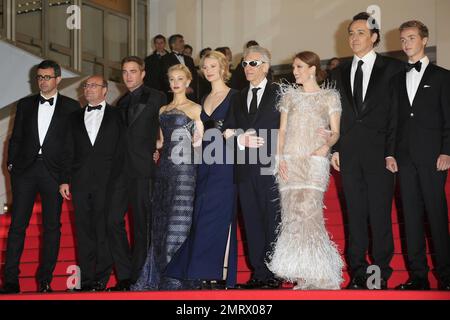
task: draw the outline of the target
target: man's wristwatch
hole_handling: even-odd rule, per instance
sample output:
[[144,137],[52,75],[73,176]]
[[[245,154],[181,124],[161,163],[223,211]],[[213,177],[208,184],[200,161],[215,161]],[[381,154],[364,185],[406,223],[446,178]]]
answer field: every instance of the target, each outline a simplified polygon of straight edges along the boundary
[[13,167],[12,163],[11,165],[10,163],[7,168],[9,172],[11,172]]

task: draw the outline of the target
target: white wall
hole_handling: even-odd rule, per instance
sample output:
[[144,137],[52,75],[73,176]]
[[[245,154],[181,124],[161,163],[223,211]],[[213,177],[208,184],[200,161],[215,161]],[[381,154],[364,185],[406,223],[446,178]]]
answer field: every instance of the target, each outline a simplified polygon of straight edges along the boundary
[[230,46],[237,62],[244,43],[253,38],[272,51],[274,64],[289,63],[291,58],[296,52],[307,49],[315,51],[324,59],[334,56],[347,56],[351,54],[347,44],[346,28],[353,15],[361,11],[366,11],[369,5],[379,5],[381,13],[382,40],[378,50],[382,52],[387,51],[400,50],[397,28],[402,22],[412,19],[422,20],[430,29],[430,46],[436,45],[436,23],[437,3],[449,4],[450,0],[291,0],[150,0],[150,38],[159,33],[169,36],[174,33],[182,33],[185,37],[186,42],[192,45],[196,54],[204,47],[209,46],[213,48],[224,45]]
[[437,37],[437,61],[440,66],[450,69],[450,21],[449,17],[450,9],[450,0],[437,0],[437,19],[436,17],[437,25],[436,35]]

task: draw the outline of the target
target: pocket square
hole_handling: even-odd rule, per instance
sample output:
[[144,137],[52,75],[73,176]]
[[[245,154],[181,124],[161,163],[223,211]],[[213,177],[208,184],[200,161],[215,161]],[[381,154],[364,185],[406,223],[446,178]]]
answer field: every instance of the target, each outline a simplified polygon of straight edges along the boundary
[[423,88],[431,88],[431,86],[429,85],[424,85]]

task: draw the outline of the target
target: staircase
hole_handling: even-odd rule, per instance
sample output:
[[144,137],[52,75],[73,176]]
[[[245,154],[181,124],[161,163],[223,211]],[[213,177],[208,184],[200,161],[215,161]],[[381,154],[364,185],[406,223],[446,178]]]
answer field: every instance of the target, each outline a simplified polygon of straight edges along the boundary
[[[27,233],[24,252],[21,261],[20,284],[23,292],[36,292],[37,285],[35,275],[37,271],[41,244],[41,206],[38,196],[33,211],[33,215]],[[76,259],[74,235],[75,234],[74,225],[73,209],[70,202],[64,202],[61,217],[62,229],[61,246],[52,284],[53,289],[57,291],[65,291],[68,277],[67,268],[72,265],[76,265]],[[328,190],[325,197],[325,215],[327,228],[333,239],[337,244],[342,255],[346,245],[345,219],[345,208],[341,209],[342,191],[338,174],[333,173]],[[398,214],[395,201],[394,200],[392,215],[395,244],[395,254],[390,265],[395,269],[388,286],[392,288],[408,279],[408,274],[406,270],[405,259],[401,249],[405,247],[403,236],[401,214]],[[244,234],[241,229],[238,233],[239,244],[238,277],[238,283],[246,282],[251,276],[246,259]],[[0,271],[2,275],[5,255],[7,235],[10,222],[10,214],[0,215]],[[430,272],[429,278],[432,288],[437,288],[437,281],[434,274]],[[430,267],[432,267],[432,251],[427,244],[427,254]],[[450,178],[447,183],[446,194],[450,196]],[[349,279],[348,273],[344,270],[345,286]],[[116,279],[112,276],[109,285],[114,286]],[[290,287],[287,283],[284,287]]]

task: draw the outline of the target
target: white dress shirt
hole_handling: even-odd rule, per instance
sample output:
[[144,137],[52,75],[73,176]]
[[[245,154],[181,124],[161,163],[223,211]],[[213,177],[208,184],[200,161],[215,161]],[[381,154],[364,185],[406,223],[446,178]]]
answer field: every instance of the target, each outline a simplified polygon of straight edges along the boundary
[[371,75],[376,58],[376,54],[372,49],[371,51],[364,56],[365,57],[360,58],[355,55],[353,58],[353,60],[351,68],[351,77],[350,81],[352,92],[353,94],[354,87],[353,89],[355,76],[359,60],[363,60],[364,63],[363,63],[361,67],[363,74],[363,101],[364,101]]
[[[38,113],[38,130],[40,145],[42,147],[52,119],[54,113],[57,100],[58,93],[57,93],[51,97],[44,97],[41,92],[41,96],[48,100],[53,99],[53,104],[51,105],[47,102],[43,103],[39,102]],[[42,149],[40,147],[39,154],[42,154]]]
[[[253,97],[253,93],[252,89],[256,88],[260,88],[257,92],[257,106],[259,109],[259,105],[262,99],[263,94],[266,86],[268,82],[267,78],[264,78],[264,80],[256,86],[253,86],[251,83],[250,85],[247,97],[247,110],[249,111],[251,103]],[[237,142],[238,148],[243,151],[246,147],[239,142],[239,137],[241,136],[238,136]]]
[[259,107],[265,88],[268,82],[267,78],[264,78],[264,80],[256,86],[253,86],[251,83],[250,85],[247,97],[247,110],[249,111],[251,103],[253,97],[253,93],[252,89],[256,88],[260,88],[261,89],[257,91],[257,106]]
[[[105,110],[106,106],[106,101],[104,101],[99,104],[103,107],[99,110],[93,110],[90,112],[86,111],[89,109],[87,107],[85,108],[84,121],[87,132],[92,145],[94,145],[101,125]],[[90,103],[88,106],[92,106]]]
[[[422,62],[420,73],[414,68],[408,72],[406,74],[406,85],[408,97],[411,105],[412,106],[415,96],[422,78],[424,73],[426,69],[429,64],[429,58],[426,56],[419,60]],[[410,60],[409,63],[413,63]]]

